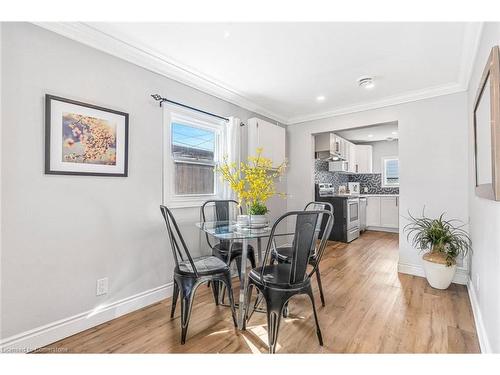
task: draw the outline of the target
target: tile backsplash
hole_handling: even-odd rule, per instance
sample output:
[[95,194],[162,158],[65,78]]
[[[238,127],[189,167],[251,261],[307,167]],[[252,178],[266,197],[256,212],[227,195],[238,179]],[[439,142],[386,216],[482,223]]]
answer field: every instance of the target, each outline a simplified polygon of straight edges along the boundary
[[382,177],[380,173],[360,174],[350,174],[338,172],[330,172],[328,169],[328,161],[320,160],[315,160],[314,177],[315,175],[315,183],[332,183],[335,189],[335,192],[338,192],[338,185],[347,185],[348,182],[359,182],[361,192],[364,193],[364,187],[368,188],[368,194],[399,194],[399,188],[386,188],[382,187]]

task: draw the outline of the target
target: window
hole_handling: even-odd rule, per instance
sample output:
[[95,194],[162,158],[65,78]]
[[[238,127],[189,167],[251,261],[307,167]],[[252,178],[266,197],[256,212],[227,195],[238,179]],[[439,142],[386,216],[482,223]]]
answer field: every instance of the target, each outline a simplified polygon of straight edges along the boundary
[[166,107],[166,116],[164,188],[165,194],[164,201],[172,206],[195,206],[208,199],[217,197],[221,191],[215,171],[216,164],[220,161],[224,151],[225,123],[208,116],[201,115],[196,112],[182,109]]
[[398,157],[383,157],[382,160],[382,187],[399,187],[399,161]]

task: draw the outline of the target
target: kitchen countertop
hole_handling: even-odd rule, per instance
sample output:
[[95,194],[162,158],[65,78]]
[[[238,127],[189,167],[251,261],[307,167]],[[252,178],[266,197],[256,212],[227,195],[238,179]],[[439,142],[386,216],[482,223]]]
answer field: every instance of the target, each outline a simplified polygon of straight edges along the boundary
[[346,198],[356,198],[375,197],[399,197],[399,194],[365,194],[357,195],[343,194],[339,194],[335,194],[321,197],[322,198],[333,198],[337,197]]

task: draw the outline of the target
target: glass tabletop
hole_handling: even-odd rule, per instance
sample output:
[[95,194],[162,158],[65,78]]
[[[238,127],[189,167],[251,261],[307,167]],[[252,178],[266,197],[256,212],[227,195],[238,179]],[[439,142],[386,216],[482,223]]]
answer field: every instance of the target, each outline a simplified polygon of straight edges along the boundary
[[[196,226],[205,232],[219,239],[231,240],[238,239],[252,239],[265,237],[269,237],[271,231],[271,227],[267,226],[263,228],[245,228],[236,224],[236,221],[213,221],[209,222],[202,222],[196,223]],[[275,236],[284,236],[293,234],[292,230],[289,232],[281,230],[275,232]]]

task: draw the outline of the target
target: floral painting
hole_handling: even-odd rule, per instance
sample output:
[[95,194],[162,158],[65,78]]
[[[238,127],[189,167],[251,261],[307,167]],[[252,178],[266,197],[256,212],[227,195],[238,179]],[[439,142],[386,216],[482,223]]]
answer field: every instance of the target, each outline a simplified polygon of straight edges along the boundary
[[64,112],[62,118],[63,145],[62,152],[62,161],[67,162],[97,164],[112,165],[116,165],[116,124],[103,119],[72,113]]
[[128,176],[128,113],[46,94],[45,99],[45,174],[52,174],[124,177]]

